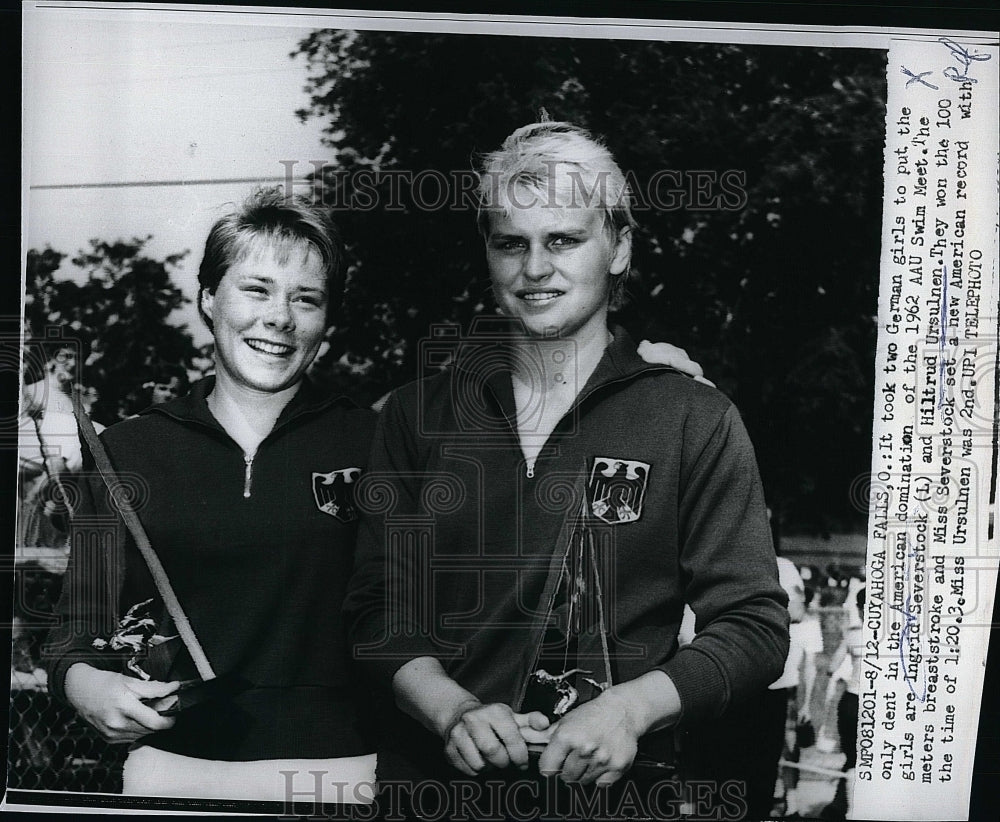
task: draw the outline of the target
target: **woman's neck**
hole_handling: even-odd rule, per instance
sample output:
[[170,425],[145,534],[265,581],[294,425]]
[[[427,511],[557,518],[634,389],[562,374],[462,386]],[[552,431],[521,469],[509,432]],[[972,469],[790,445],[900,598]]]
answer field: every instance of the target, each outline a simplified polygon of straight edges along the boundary
[[568,394],[574,397],[579,393],[596,368],[613,337],[606,327],[602,325],[592,333],[564,338],[526,338],[515,341],[512,371],[515,384],[530,385],[533,390],[546,394]]
[[612,337],[603,325],[599,333],[583,337],[526,339],[515,343],[512,376],[519,439],[529,477],[533,475],[534,461],[559,422],[572,406],[583,387],[594,371]]
[[214,386],[206,399],[210,411],[230,437],[249,455],[255,454],[259,445],[270,432],[281,413],[298,390],[302,382],[277,392],[258,391],[236,384],[225,375],[217,372]]

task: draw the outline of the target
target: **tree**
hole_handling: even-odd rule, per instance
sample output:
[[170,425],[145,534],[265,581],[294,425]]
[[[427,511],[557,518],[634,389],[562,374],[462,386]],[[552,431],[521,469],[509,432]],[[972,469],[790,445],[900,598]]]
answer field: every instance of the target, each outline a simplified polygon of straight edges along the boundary
[[[348,238],[351,267],[347,299],[324,364],[376,383],[397,384],[420,373],[420,345],[434,322],[468,320],[491,309],[480,238],[476,234],[473,206],[454,187],[446,203],[429,208],[437,172],[450,179],[470,169],[474,153],[495,148],[514,127],[537,119],[539,108],[603,134],[622,167],[633,174],[640,227],[635,237],[630,302],[617,318],[634,333],[687,346],[740,408],[757,448],[769,503],[785,527],[819,533],[861,526],[865,517],[850,502],[851,481],[869,470],[880,227],[885,70],[884,55],[875,51],[523,37],[494,37],[321,30],[303,39],[294,55],[307,62],[310,105],[298,116],[322,118],[334,163],[315,178]],[[402,185],[407,176],[424,187]]]
[[[147,404],[143,382],[162,379],[164,366],[178,363],[191,370],[199,353],[185,327],[170,324],[168,317],[188,300],[170,279],[170,272],[188,252],[170,255],[159,261],[142,253],[150,237],[110,242],[93,239],[88,250],[81,250],[71,263],[83,271],[83,278],[56,278],[66,255],[47,246],[41,251],[33,249],[27,253],[25,319],[35,340],[46,338],[46,329],[59,328],[62,337],[76,340],[83,359],[78,365],[78,377],[83,384],[97,389],[100,395],[93,411],[94,418],[106,424],[137,411]],[[27,359],[36,363],[45,359],[37,354]],[[38,376],[27,373],[27,381]]]

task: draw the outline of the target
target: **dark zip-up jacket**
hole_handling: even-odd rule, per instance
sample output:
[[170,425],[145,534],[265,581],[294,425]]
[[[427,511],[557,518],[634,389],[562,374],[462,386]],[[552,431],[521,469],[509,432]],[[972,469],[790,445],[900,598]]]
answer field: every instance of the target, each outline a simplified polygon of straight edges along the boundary
[[[361,497],[366,499],[353,580],[345,605],[354,653],[388,702],[393,674],[405,663],[422,655],[439,658],[449,674],[481,700],[517,706],[547,611],[542,595],[552,556],[565,550],[567,514],[586,479],[591,513],[600,510],[592,493],[612,488],[610,509],[588,519],[603,562],[602,580],[614,682],[627,681],[656,668],[670,676],[680,695],[685,725],[721,713],[733,700],[768,686],[781,672],[788,645],[787,597],[780,585],[754,452],[736,408],[719,392],[664,366],[643,362],[625,331],[619,330],[570,412],[561,420],[532,467],[519,447],[512,384],[500,342],[469,343],[452,368],[394,392],[381,414]],[[397,711],[379,751],[380,778],[410,777],[443,762],[442,743]],[[679,650],[677,636],[685,601],[697,614],[697,638]],[[616,473],[618,478],[602,484],[598,472]]]
[[[107,429],[101,436],[121,482],[128,486],[137,512],[219,680],[240,683],[238,692],[180,713],[173,729],[144,737],[142,743],[185,755],[233,761],[280,758],[327,758],[370,753],[344,639],[340,608],[351,569],[356,530],[346,477],[355,480],[358,472],[336,475],[328,484],[313,475],[365,467],[376,415],[345,400],[325,396],[307,381],[296,393],[250,461],[210,413],[205,399],[214,384],[211,378],[198,383],[187,397],[153,408]],[[107,638],[128,607],[156,595],[152,579],[123,523],[109,505],[107,494],[91,462],[79,484],[81,497],[72,530],[73,552],[46,652],[50,689],[63,701],[66,670],[77,660],[119,671],[122,659],[91,648],[94,637]],[[189,657],[183,652],[159,678],[184,680],[194,676]]]

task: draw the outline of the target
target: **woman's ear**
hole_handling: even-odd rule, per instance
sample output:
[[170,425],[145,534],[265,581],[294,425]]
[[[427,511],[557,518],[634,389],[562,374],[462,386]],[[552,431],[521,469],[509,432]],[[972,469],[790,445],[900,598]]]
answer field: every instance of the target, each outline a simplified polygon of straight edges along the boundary
[[210,322],[213,320],[214,294],[204,287],[199,293],[200,307],[202,315]]
[[630,226],[623,226],[617,233],[613,255],[609,269],[612,276],[617,276],[627,272],[630,264],[632,241],[632,230]]

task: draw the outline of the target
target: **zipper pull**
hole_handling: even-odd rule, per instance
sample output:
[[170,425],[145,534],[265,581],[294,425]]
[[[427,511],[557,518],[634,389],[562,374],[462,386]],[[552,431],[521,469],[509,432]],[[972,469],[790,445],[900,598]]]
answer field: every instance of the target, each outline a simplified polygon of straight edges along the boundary
[[528,479],[534,478],[534,473],[535,459],[531,459],[526,462],[526,475]]
[[244,454],[245,470],[244,481],[243,498],[251,498],[252,467],[254,458],[254,455],[248,455]]

